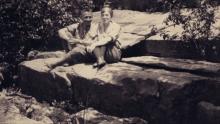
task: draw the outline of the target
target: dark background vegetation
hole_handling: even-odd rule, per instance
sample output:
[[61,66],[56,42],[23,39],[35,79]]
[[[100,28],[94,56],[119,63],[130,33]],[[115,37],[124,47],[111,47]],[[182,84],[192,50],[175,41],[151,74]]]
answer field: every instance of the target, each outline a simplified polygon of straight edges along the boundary
[[[105,0],[39,0],[1,0],[0,3],[0,69],[4,75],[5,81],[2,86],[10,86],[16,82],[17,65],[21,62],[25,60],[28,52],[32,50],[40,50],[40,51],[60,49],[62,48],[57,35],[57,30],[65,26],[73,23],[79,21],[80,10],[86,5],[92,8],[97,12],[103,4]],[[178,16],[180,15],[179,10],[182,8],[201,8],[200,4],[201,1],[205,1],[209,4],[214,1],[215,5],[220,4],[219,0],[108,0],[111,1],[114,8],[119,9],[126,9],[143,11],[152,12],[162,11],[163,12],[171,11],[173,12],[167,22],[172,21],[178,24],[187,24],[187,19],[183,20],[184,17]],[[210,24],[207,24],[206,27],[201,27],[207,29],[208,29],[212,23],[213,15],[210,15]],[[187,40],[191,40],[195,37],[188,36]],[[207,9],[203,7],[203,12]],[[202,36],[201,39],[207,38]]]

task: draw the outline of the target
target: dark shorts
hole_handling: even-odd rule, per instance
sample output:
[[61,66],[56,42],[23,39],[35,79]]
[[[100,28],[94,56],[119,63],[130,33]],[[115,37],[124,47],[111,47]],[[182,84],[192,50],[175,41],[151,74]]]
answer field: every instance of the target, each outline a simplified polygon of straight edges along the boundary
[[[97,61],[96,60],[96,58],[94,54],[87,52],[86,47],[81,45],[77,46],[67,53],[67,55],[70,61],[70,63],[81,63],[86,62],[88,63]],[[106,50],[105,55],[104,57],[107,63],[113,63],[117,62],[121,60],[121,50],[117,47],[115,46],[117,45],[109,44],[107,45],[106,46]]]

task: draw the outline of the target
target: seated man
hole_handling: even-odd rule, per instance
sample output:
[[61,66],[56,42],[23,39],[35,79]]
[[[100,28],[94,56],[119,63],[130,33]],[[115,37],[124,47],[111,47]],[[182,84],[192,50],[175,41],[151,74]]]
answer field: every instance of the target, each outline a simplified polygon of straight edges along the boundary
[[58,33],[59,37],[64,40],[66,41],[65,47],[64,45],[65,50],[69,51],[73,49],[72,48],[78,44],[86,44],[89,39],[88,33],[90,29],[93,16],[92,15],[92,11],[88,9],[86,9],[81,12],[81,18],[80,16],[81,21],[78,23],[73,24],[59,30]]
[[89,35],[88,33],[90,29],[92,20],[92,11],[87,9],[86,9],[81,12],[81,21],[82,22],[73,24],[61,29],[58,31],[59,37],[67,42],[66,44],[68,48],[67,48],[69,51],[66,56],[65,56],[58,61],[57,62],[48,64],[48,67],[52,69],[56,67],[57,66],[61,65],[68,62],[68,63],[74,60],[77,61],[77,59],[81,59],[79,58],[75,58],[71,57],[73,56],[79,52],[82,52],[83,54],[83,50],[80,49],[91,44],[90,40],[91,41],[92,40]]
[[92,12],[86,11],[85,10],[82,14],[82,22],[78,24],[74,24],[60,30],[59,29],[59,33],[60,37],[69,42],[71,42],[75,44],[75,46],[72,50],[68,52],[66,56],[62,58],[58,61],[54,63],[48,65],[51,69],[55,67],[63,64],[67,62],[72,62],[73,64],[90,61],[91,62],[94,58],[98,61],[94,65],[94,67],[99,67],[99,68],[105,65],[107,60],[108,63],[112,62],[116,62],[120,60],[121,58],[121,53],[120,48],[116,46],[117,42],[116,43],[120,30],[120,26],[117,24],[112,22],[111,20],[113,13],[113,11],[108,7],[106,7],[102,9],[102,20],[99,24],[95,24],[91,23],[92,19]]

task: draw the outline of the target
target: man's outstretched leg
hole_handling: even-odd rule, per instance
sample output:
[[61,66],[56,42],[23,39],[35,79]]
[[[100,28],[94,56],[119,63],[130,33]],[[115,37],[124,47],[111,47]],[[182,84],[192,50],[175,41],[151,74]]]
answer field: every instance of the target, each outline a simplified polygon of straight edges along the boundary
[[65,63],[70,63],[70,62],[74,64],[76,64],[80,62],[84,62],[82,61],[84,60],[86,56],[86,52],[85,47],[77,47],[67,53],[65,56],[56,62],[48,64],[48,67],[51,69],[55,68],[55,67],[63,65]]
[[65,55],[64,57],[57,61],[53,63],[48,64],[47,66],[51,69],[56,68],[54,67],[60,66],[68,62],[69,62],[70,59],[68,55]]

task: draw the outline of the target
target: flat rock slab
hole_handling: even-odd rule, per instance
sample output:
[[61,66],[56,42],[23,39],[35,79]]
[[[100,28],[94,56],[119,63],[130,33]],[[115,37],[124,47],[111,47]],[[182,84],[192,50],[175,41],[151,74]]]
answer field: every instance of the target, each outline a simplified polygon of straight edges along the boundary
[[[162,69],[148,68],[121,62],[113,64],[109,64],[98,70],[93,68],[91,64],[78,64],[67,67],[58,67],[49,72],[46,64],[52,62],[56,61],[60,58],[49,58],[47,59],[38,59],[21,63],[19,66],[20,73],[19,74],[21,81],[20,85],[23,90],[38,98],[49,100],[58,99],[56,100],[73,99],[88,106],[94,107],[98,110],[121,116],[137,116],[156,121],[164,121],[171,122],[181,116],[183,112],[176,114],[176,111],[183,106],[188,106],[189,103],[185,104],[191,92],[194,93],[193,88],[201,83],[204,84],[209,84],[215,87],[216,94],[220,87],[218,81],[213,81],[209,78],[185,72],[178,72]],[[180,99],[180,105],[175,103]],[[182,109],[187,113],[188,109]],[[210,95],[209,90],[205,92]],[[201,95],[199,99],[202,99]]]
[[204,61],[198,61],[187,59],[182,59],[168,58],[149,56],[142,56],[140,57],[123,58],[122,61],[127,63],[145,66],[151,66],[159,68],[172,69],[178,71],[185,71],[193,73],[201,74],[205,75],[204,74],[211,76],[220,76],[220,65],[219,63],[215,63]]
[[[162,69],[147,69],[137,66],[129,64],[124,63],[120,63],[110,64],[106,66],[99,70],[93,68],[91,64],[78,64],[73,66],[65,67],[60,66],[56,68],[49,72],[47,64],[58,60],[60,58],[49,58],[47,59],[38,59],[30,61],[26,61],[20,64],[20,75],[22,83],[28,86],[31,84],[30,87],[35,86],[36,89],[46,88],[53,89],[54,86],[57,86],[58,89],[55,88],[56,92],[60,90],[64,90],[72,85],[77,82],[71,82],[72,77],[77,77],[88,80],[93,81],[99,81],[99,83],[104,85],[106,84],[113,85],[121,87],[126,85],[126,80],[132,80],[133,84],[137,82],[137,80],[141,80],[146,81],[151,80],[155,82],[159,82],[172,85],[179,86],[183,86],[190,83],[195,80],[202,80],[206,78],[202,77],[188,73],[167,71]],[[151,94],[156,94],[157,90],[156,88]],[[43,93],[43,91],[39,90],[38,93]],[[48,92],[55,93],[51,90],[48,90]],[[69,77],[66,77],[68,73]],[[81,81],[76,81],[79,82]]]
[[81,124],[85,123],[90,124],[148,124],[148,122],[142,119],[137,117],[123,118],[116,117],[114,116],[106,115],[92,108],[88,108],[86,109],[81,111],[75,114],[74,115],[75,118],[77,118],[76,120]]

